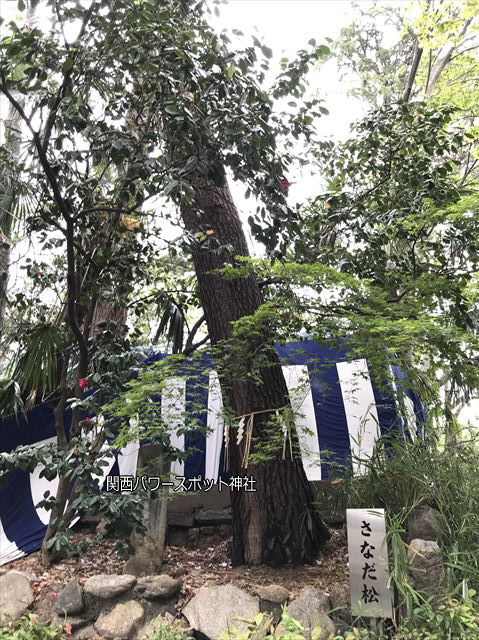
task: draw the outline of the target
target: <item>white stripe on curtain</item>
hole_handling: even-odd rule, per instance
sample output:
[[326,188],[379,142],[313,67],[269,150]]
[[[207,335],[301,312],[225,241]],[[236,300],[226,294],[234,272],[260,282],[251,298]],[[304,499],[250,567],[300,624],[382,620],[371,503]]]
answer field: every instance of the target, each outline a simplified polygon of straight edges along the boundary
[[210,430],[207,435],[206,442],[205,478],[217,482],[220,470],[219,468],[224,428],[223,403],[220,385],[217,372],[211,371],[209,375],[208,407],[207,422],[207,426]]
[[7,537],[0,520],[0,566],[25,555],[25,553],[19,549],[14,542]]
[[139,442],[129,442],[125,447],[121,449],[118,455],[118,460],[119,474],[127,476],[135,476],[137,467],[138,455],[140,447]]
[[[29,474],[30,486],[30,490],[34,506],[38,517],[43,524],[47,525],[49,521],[51,512],[42,507],[36,507],[37,504],[44,499],[44,493],[49,490],[51,496],[55,497],[58,485],[58,477],[55,477],[52,481],[48,480],[44,477],[40,477],[40,473],[44,467],[43,465],[37,465],[34,470],[34,471]],[[58,438],[54,437],[51,437],[38,442],[31,446],[37,447],[56,442]]]
[[296,413],[295,423],[297,431],[304,469],[308,480],[312,481],[321,480],[320,449],[311,387],[307,365],[291,365],[282,367],[283,372],[290,396],[292,408]]
[[349,434],[350,445],[354,475],[360,475],[365,472],[361,460],[371,459],[376,439],[380,436],[379,422],[374,395],[367,364],[365,358],[348,362],[341,362],[336,364]]
[[[186,403],[186,379],[181,377],[173,377],[167,379],[162,392],[161,401],[161,416],[167,425],[170,432],[170,440],[171,446],[181,451],[185,451],[185,438],[184,434],[178,434],[177,430],[185,427],[185,420],[184,416]],[[171,466],[171,472],[172,476],[184,476],[184,460],[175,460]]]
[[411,398],[405,393],[403,393],[403,397],[405,410],[406,425],[412,440],[414,442],[416,438],[416,434],[417,428],[415,411],[414,404]]

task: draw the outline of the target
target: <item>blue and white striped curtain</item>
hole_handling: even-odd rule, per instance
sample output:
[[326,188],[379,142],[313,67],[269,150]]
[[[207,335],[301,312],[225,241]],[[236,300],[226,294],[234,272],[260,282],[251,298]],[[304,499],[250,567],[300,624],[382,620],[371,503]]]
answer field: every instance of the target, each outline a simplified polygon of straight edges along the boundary
[[[398,368],[391,368],[395,380],[387,393],[373,387],[365,359],[348,360],[346,350],[323,347],[310,340],[277,347],[293,405],[297,413],[296,422],[305,471],[309,481],[328,479],[333,465],[351,465],[354,473],[361,473],[361,461],[371,457],[377,437],[393,433],[402,439],[410,440],[422,435],[422,427],[425,417],[421,403],[411,391],[402,389],[403,377]],[[187,458],[173,463],[171,474],[188,478],[199,477],[216,481],[224,473],[224,428],[221,393],[217,373],[206,370],[195,376],[170,378],[162,391],[159,411],[171,430],[171,444],[179,450],[191,452]],[[55,495],[57,480],[49,481],[39,476],[41,468],[36,468],[32,474],[18,470],[8,473],[0,488],[0,565],[38,549],[41,545],[50,513],[36,504],[43,499],[46,490]],[[39,445],[55,441],[54,415],[51,408],[40,404],[18,422],[13,418],[0,424],[0,451],[7,453],[22,445]],[[140,443],[131,443],[117,454],[104,444],[104,458],[108,463],[103,472],[104,476],[135,475]],[[191,431],[181,434],[185,413],[194,401],[197,420],[207,431]],[[400,411],[397,399],[400,392],[405,411]],[[154,355],[145,362],[151,364],[162,356]],[[70,415],[66,413],[66,427],[68,431]]]

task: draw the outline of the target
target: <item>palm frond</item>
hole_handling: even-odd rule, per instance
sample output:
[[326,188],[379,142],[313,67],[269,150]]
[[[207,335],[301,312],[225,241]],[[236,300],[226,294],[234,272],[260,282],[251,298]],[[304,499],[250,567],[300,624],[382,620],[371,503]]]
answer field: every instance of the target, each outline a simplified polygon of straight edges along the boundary
[[22,346],[10,366],[9,375],[19,384],[23,396],[27,395],[34,391],[43,392],[54,389],[57,383],[57,369],[58,357],[63,347],[64,341],[59,328],[50,323],[41,322],[27,328],[22,337]]

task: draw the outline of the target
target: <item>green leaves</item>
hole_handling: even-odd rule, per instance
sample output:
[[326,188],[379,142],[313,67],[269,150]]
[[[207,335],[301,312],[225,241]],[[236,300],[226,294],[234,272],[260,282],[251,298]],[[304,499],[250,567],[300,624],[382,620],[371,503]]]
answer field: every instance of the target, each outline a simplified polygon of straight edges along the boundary
[[[20,388],[22,393],[27,395],[32,392],[38,391],[42,392],[55,387],[57,371],[58,357],[64,343],[64,337],[60,328],[52,324],[40,321],[38,324],[27,326],[18,337],[21,347],[16,357],[11,364],[9,371],[11,378],[15,381],[16,399]],[[2,400],[1,404],[6,408],[6,400],[11,391],[11,387],[8,383],[1,391]]]
[[273,55],[273,52],[271,48],[267,46],[263,45],[261,46],[261,50],[263,54],[266,58],[271,59]]
[[62,71],[64,72],[68,71],[73,68],[74,64],[74,58],[72,57],[70,57],[66,59],[62,66]]

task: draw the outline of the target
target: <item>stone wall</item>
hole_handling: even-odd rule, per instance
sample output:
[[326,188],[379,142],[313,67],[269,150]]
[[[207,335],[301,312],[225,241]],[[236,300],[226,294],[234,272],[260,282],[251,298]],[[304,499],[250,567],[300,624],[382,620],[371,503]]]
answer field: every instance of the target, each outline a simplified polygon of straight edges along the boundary
[[[82,585],[74,578],[64,587],[53,601],[47,595],[45,603],[36,603],[35,612],[45,622],[70,628],[74,640],[112,639],[123,640],[149,640],[161,624],[177,625],[193,636],[208,640],[219,640],[223,631],[234,627],[245,628],[236,617],[251,618],[261,612],[271,616],[275,624],[280,622],[283,605],[288,606],[289,613],[305,628],[304,637],[309,640],[313,634],[316,640],[326,640],[338,629],[328,614],[332,607],[329,595],[311,587],[306,587],[292,600],[287,589],[278,585],[257,585],[248,592],[232,584],[201,587],[185,605],[185,596],[181,592],[182,580],[164,574],[141,577],[122,575],[94,575]],[[32,578],[14,571],[0,576],[0,622],[7,625],[9,616],[14,619],[31,610],[34,599],[30,583]]]

